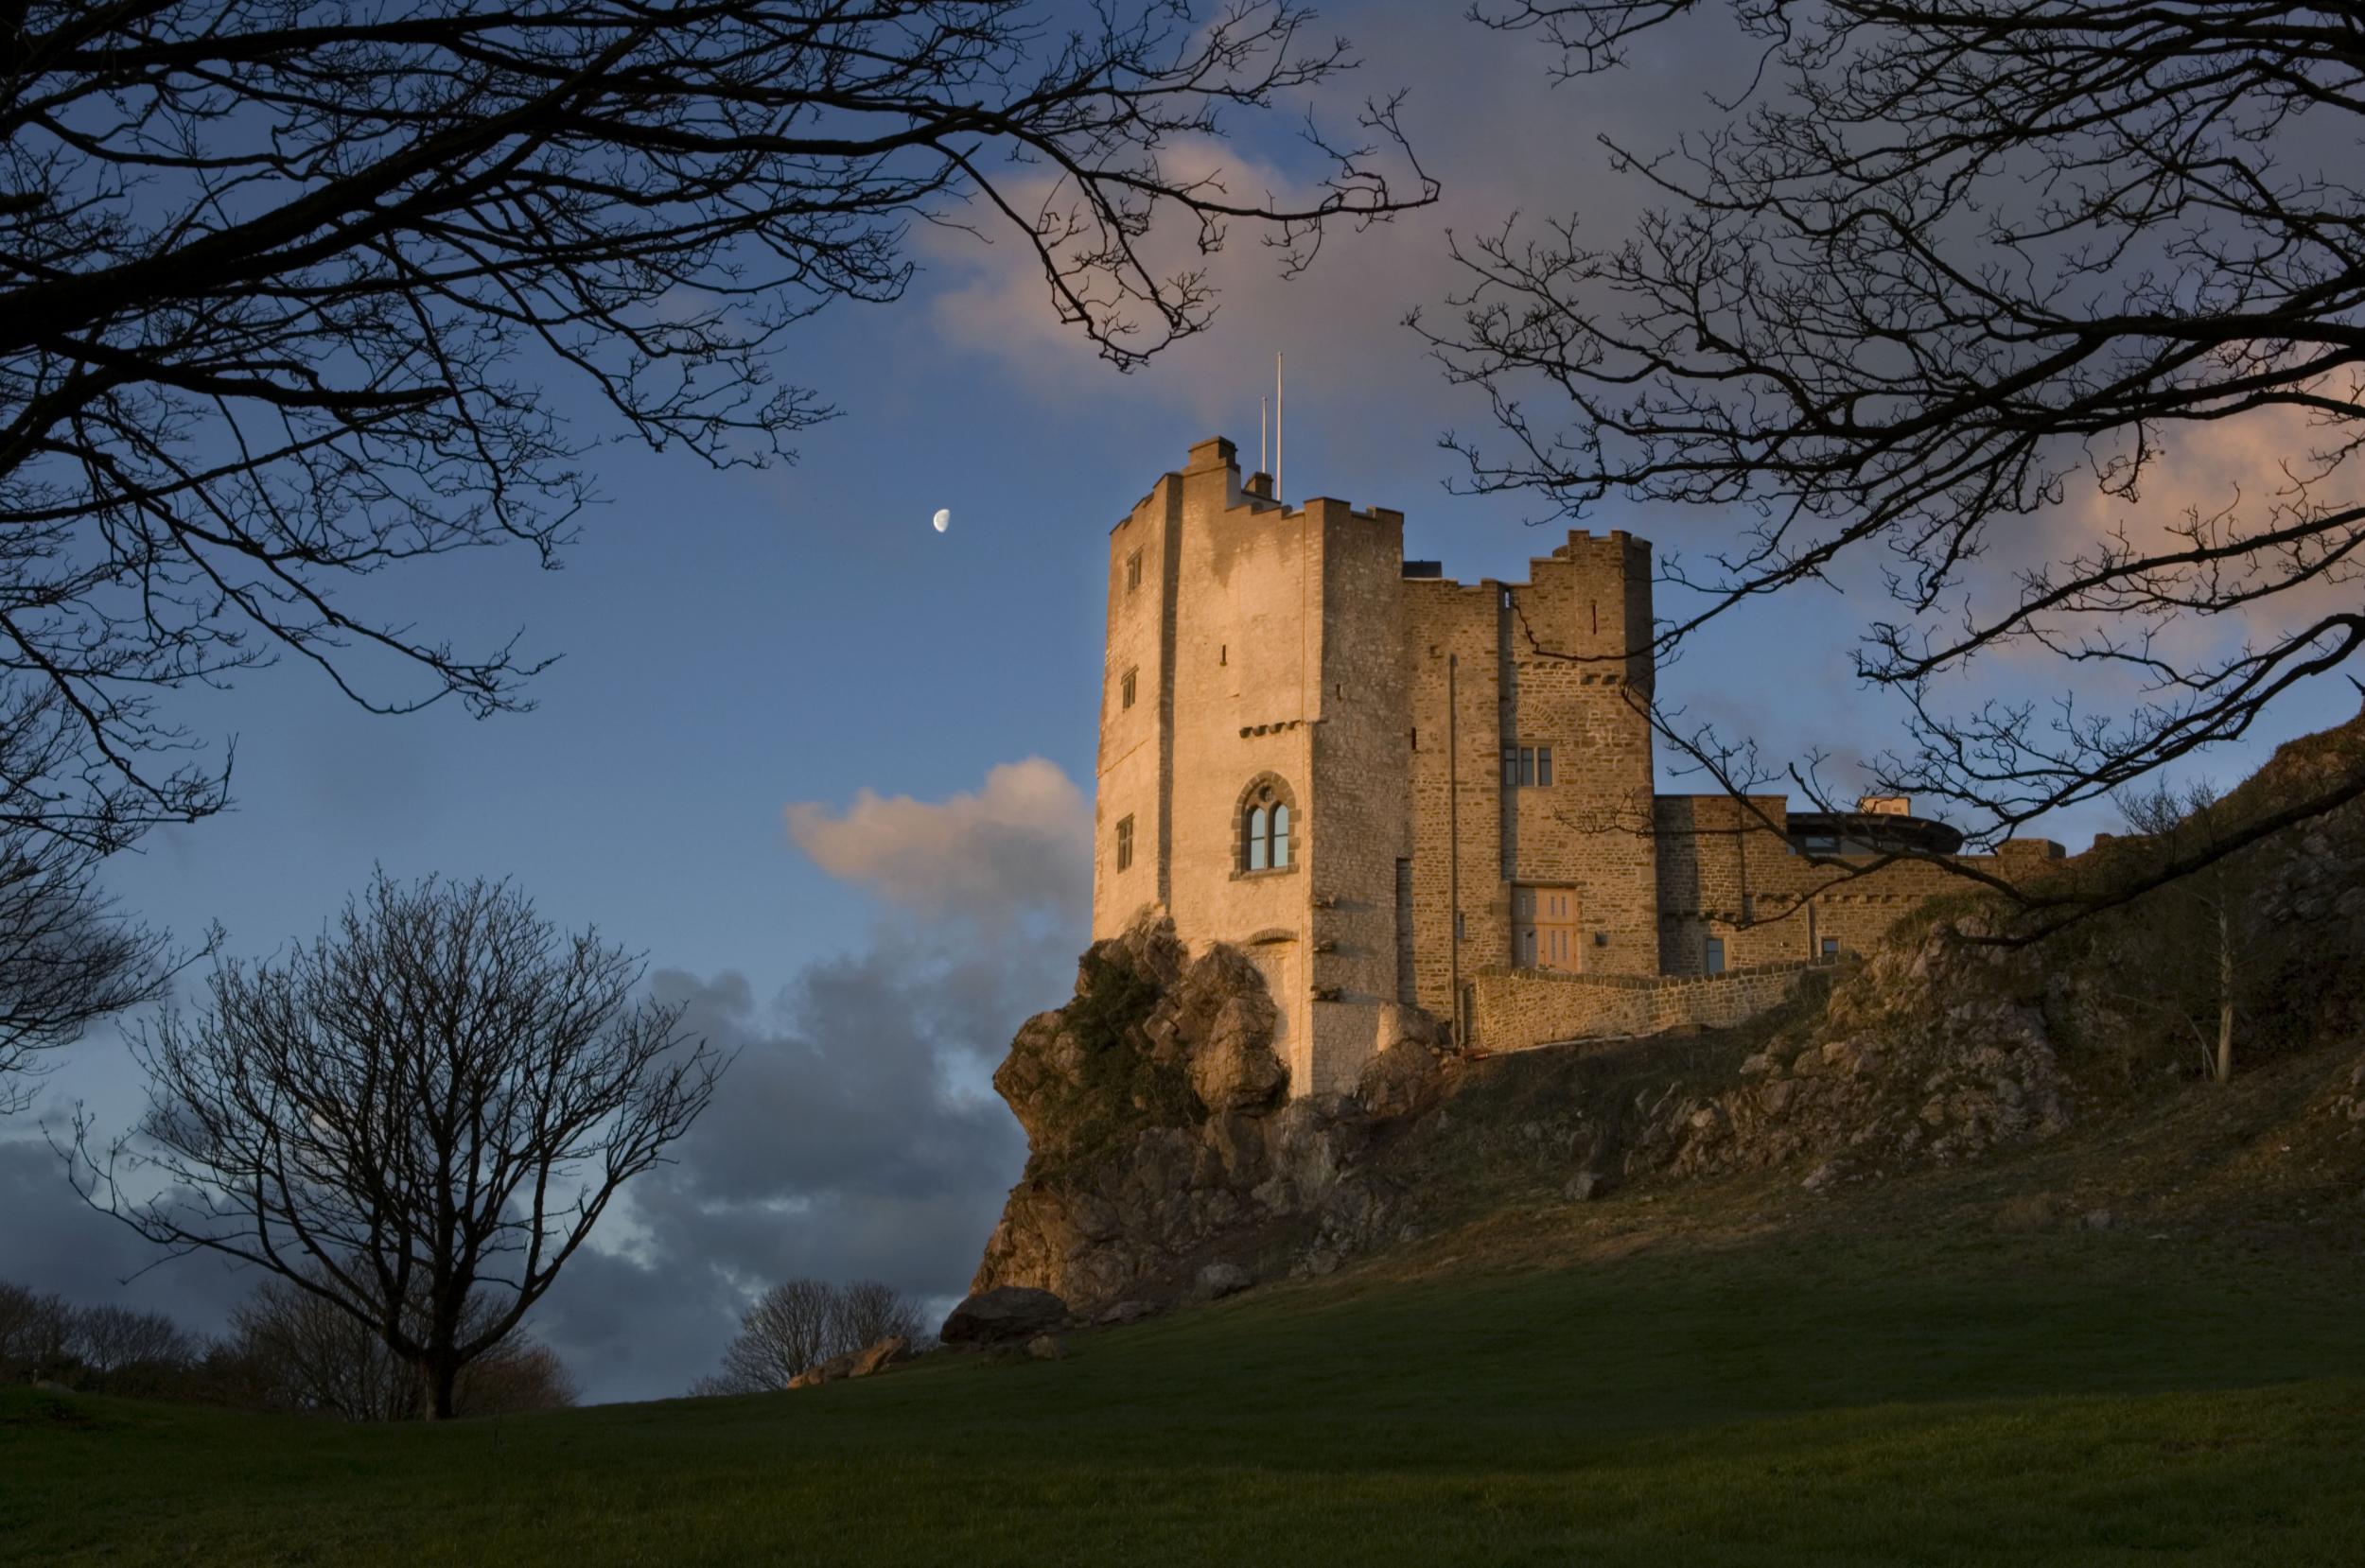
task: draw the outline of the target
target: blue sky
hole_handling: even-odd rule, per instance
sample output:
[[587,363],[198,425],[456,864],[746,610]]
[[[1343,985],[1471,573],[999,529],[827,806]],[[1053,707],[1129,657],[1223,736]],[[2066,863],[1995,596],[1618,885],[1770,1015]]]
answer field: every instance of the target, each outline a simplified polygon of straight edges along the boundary
[[[1623,76],[1553,90],[1533,44],[1475,31],[1442,6],[1339,6],[1367,62],[1353,94],[1410,83],[1406,117],[1446,202],[1363,236],[1339,232],[1311,275],[1283,285],[1247,235],[1218,270],[1225,303],[1215,328],[1133,375],[1118,375],[1058,328],[1012,247],[925,232],[912,295],[895,307],[833,309],[787,340],[779,375],[820,389],[846,415],[802,437],[797,466],[727,472],[619,443],[594,459],[607,495],[555,573],[516,556],[482,556],[379,585],[465,648],[524,630],[527,648],[564,655],[535,685],[536,711],[476,723],[453,708],[398,720],[362,715],[309,672],[288,666],[184,701],[178,716],[217,745],[236,738],[236,812],[152,837],[108,876],[124,907],[189,939],[219,920],[233,952],[257,955],[311,932],[371,873],[510,876],[553,917],[643,950],[701,1019],[748,1044],[723,1142],[609,1237],[618,1253],[574,1271],[543,1325],[599,1398],[674,1392],[715,1359],[739,1294],[785,1271],[877,1272],[919,1295],[957,1294],[1024,1150],[1013,1125],[976,1088],[1025,1013],[1060,1002],[1083,926],[1079,861],[1059,840],[1088,822],[1107,530],[1196,439],[1225,432],[1253,454],[1274,351],[1289,354],[1288,491],[1403,509],[1409,556],[1441,558],[1453,577],[1517,576],[1560,535],[1528,526],[1520,503],[1451,497],[1442,431],[1483,431],[1484,408],[1447,387],[1399,318],[1450,287],[1445,234],[1578,204],[1605,235],[1635,209],[1592,138],[1604,128],[1650,144],[1709,113],[1702,94],[1738,83],[1739,59],[1681,29],[1653,39]],[[1706,714],[1749,718],[1778,747],[1876,741],[1882,722],[1847,680],[1845,628],[1866,610],[1824,598],[1765,605],[1706,639],[1665,682]],[[138,1259],[101,1221],[61,1208],[0,1239],[0,1276],[96,1297]],[[996,834],[980,876],[1014,876],[1004,923],[988,896],[932,905],[865,831],[943,830],[955,855]],[[134,1114],[136,1087],[118,1040],[102,1029],[53,1074],[37,1117],[86,1099],[111,1126]],[[183,1262],[131,1295],[206,1320],[245,1285]],[[1077,810],[987,789],[993,768],[1042,758],[1081,788]],[[842,816],[863,790],[936,805],[986,791],[982,806],[892,819]],[[1728,518],[1628,518],[1666,549],[1712,543]],[[754,1157],[802,1127],[832,1152],[818,1163],[783,1151],[770,1178]],[[2346,716],[2346,688],[2292,710],[2279,738]],[[818,802],[830,855],[792,841],[784,809]],[[616,1303],[657,1299],[665,1267],[700,1273],[639,1320]],[[36,1150],[19,1145],[0,1180],[36,1193]],[[1252,133],[1235,150],[1246,166],[1288,155]],[[2257,750],[2212,764],[2227,778],[2255,765]],[[605,433],[574,387],[552,393]],[[2075,846],[2107,821],[2063,823]]]

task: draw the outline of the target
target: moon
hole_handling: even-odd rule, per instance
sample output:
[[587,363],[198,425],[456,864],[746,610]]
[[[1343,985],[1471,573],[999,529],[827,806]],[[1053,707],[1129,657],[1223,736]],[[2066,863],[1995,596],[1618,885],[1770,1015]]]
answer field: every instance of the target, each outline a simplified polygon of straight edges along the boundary
[[950,509],[938,509],[933,515],[932,524],[935,531],[941,534],[948,530],[951,519]]

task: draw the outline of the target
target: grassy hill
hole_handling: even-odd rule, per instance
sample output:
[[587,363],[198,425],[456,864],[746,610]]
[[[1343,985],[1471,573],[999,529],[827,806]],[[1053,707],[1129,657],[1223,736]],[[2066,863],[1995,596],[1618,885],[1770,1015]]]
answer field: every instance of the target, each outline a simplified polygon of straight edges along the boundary
[[893,1376],[782,1395],[599,1408],[535,1419],[368,1428],[0,1390],[0,1560],[154,1562],[1123,1563],[2352,1563],[2365,1559],[2365,1278],[2356,1193],[2317,1197],[2318,1222],[2172,1228],[1999,1223],[1992,1172],[1910,1176],[1831,1203],[1804,1198],[1794,1182],[1673,1184],[1585,1206],[1519,1205],[1360,1268],[1135,1327],[1077,1335],[1060,1363],[937,1355]]

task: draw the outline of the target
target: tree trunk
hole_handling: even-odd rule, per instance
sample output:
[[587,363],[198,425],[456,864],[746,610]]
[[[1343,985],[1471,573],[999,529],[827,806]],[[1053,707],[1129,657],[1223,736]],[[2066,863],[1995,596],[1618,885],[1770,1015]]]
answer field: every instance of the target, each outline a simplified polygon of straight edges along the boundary
[[456,1359],[448,1356],[430,1357],[425,1368],[426,1400],[426,1418],[430,1420],[448,1420],[456,1416],[455,1396],[459,1366]]
[[2218,958],[2218,1033],[2214,1077],[2220,1083],[2230,1082],[2233,1070],[2234,965],[2229,915],[2221,900],[2217,913]]

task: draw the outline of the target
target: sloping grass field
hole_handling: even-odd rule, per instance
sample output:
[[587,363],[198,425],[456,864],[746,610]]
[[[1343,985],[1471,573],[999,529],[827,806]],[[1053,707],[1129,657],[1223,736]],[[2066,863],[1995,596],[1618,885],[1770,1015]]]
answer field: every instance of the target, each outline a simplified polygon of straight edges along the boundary
[[368,1428],[0,1390],[0,1560],[128,1563],[367,1563],[1292,1564],[2365,1563],[2365,1266],[2354,1238],[2246,1247],[2231,1237],[1866,1226],[1787,1229],[1505,1270],[1463,1261],[1451,1237],[1390,1268],[1256,1292],[1204,1311],[1075,1338],[1063,1362],[937,1355],[887,1377],[784,1395],[598,1408],[527,1420]]

